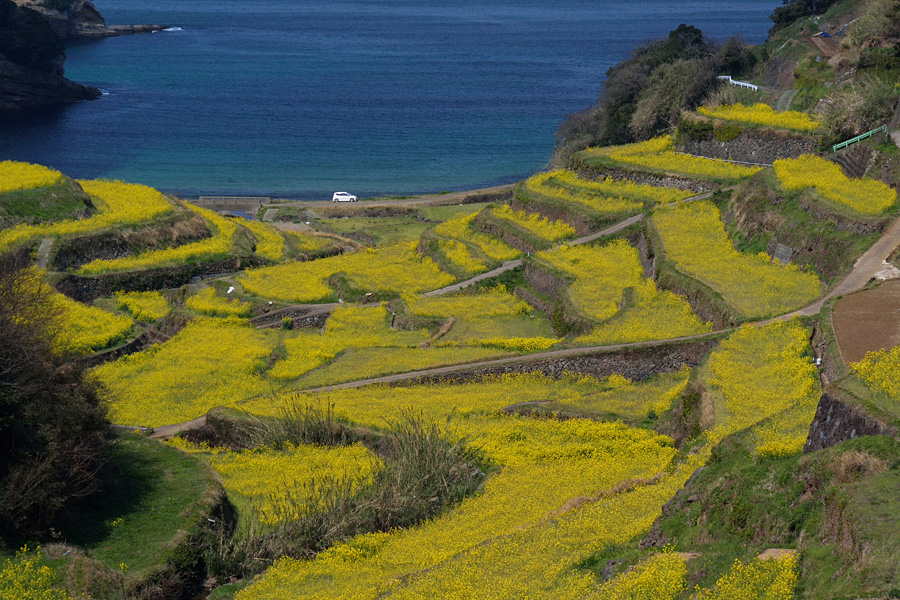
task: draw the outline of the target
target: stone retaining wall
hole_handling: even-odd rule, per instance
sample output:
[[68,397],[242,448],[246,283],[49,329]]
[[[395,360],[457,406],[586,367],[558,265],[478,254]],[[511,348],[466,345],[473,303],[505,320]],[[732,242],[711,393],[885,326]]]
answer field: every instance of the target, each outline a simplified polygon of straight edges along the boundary
[[785,158],[795,158],[803,154],[815,153],[817,146],[816,140],[805,136],[767,130],[744,129],[734,140],[721,142],[713,137],[704,140],[688,139],[678,139],[676,146],[677,151],[699,156],[758,164],[772,164],[775,160]]
[[[711,340],[629,350],[601,352],[576,356],[530,360],[524,356],[521,362],[481,367],[440,375],[422,377],[391,383],[395,386],[406,386],[433,383],[466,383],[480,380],[485,377],[541,371],[544,375],[558,379],[566,373],[574,373],[603,378],[613,374],[621,374],[636,382],[663,373],[675,372],[685,364],[695,368],[709,351],[717,344],[718,340]],[[514,403],[516,399],[510,398],[510,404]]]
[[898,430],[868,416],[861,410],[825,393],[820,399],[816,414],[810,428],[807,441],[804,448],[804,452],[810,452],[830,447],[841,442],[859,437],[873,435],[898,435]]

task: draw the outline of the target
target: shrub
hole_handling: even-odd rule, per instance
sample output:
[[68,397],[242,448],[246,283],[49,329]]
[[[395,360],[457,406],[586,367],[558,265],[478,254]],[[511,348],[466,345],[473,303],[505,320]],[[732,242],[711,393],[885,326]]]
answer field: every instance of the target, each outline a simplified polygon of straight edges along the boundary
[[103,464],[108,427],[104,409],[94,388],[82,380],[83,367],[53,352],[58,316],[44,308],[50,304],[52,291],[46,284],[35,285],[33,274],[24,255],[0,255],[0,416],[0,534],[37,535],[47,528],[70,500],[83,497],[97,489],[97,470]]

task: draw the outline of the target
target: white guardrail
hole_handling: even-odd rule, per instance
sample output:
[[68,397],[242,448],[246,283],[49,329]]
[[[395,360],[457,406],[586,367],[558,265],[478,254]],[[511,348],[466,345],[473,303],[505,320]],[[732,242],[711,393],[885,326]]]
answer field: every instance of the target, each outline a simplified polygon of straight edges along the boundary
[[741,81],[735,80],[730,76],[717,76],[717,79],[726,81],[729,83],[742,87],[748,88],[754,91],[758,91],[758,86],[750,83]]

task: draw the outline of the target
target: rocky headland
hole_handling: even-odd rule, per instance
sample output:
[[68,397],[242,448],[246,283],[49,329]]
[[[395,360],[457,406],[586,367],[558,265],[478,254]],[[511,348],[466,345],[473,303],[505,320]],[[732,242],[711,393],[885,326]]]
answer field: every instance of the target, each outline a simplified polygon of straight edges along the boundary
[[74,38],[95,38],[165,30],[165,25],[107,25],[101,14],[89,0],[0,0],[0,29],[4,34],[0,39],[0,111],[9,111],[29,107],[63,104],[100,98],[101,92],[97,88],[80,84],[66,78],[64,74],[65,48],[63,40]]
[[72,38],[91,38],[115,36],[124,34],[145,33],[163,30],[168,26],[155,24],[151,25],[107,25],[102,15],[90,0],[14,0],[20,7],[29,8],[41,14],[53,30],[63,39]]

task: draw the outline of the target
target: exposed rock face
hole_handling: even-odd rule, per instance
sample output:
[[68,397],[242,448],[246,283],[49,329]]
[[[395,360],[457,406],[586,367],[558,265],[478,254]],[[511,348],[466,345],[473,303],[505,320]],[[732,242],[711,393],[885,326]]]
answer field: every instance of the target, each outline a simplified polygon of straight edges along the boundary
[[69,103],[99,98],[102,94],[98,89],[76,83],[66,78],[59,73],[50,73],[27,69],[15,64],[0,55],[0,110],[10,110],[26,107]]
[[763,130],[746,129],[739,134],[737,138],[729,141],[719,141],[714,138],[702,140],[679,140],[676,150],[698,156],[760,164],[772,164],[776,159],[791,158],[815,152],[818,143],[814,138],[782,132]]
[[20,6],[30,8],[41,14],[56,33],[62,38],[77,38],[106,37],[124,34],[153,32],[165,29],[165,25],[118,25],[108,26],[103,17],[90,0],[13,0]]
[[897,435],[896,428],[888,426],[873,418],[856,408],[844,403],[826,393],[821,396],[816,415],[812,423],[808,434],[808,438],[804,448],[804,452],[810,452],[830,447],[841,442],[863,436],[878,435]]
[[26,107],[65,103],[97,98],[101,95],[99,90],[70,81],[64,77],[63,64],[65,57],[65,49],[59,37],[40,14],[32,10],[20,7],[9,0],[0,0],[0,91],[0,111]]

